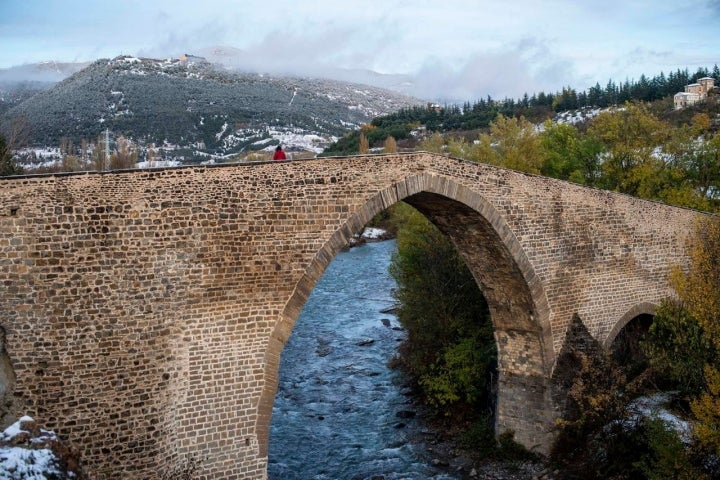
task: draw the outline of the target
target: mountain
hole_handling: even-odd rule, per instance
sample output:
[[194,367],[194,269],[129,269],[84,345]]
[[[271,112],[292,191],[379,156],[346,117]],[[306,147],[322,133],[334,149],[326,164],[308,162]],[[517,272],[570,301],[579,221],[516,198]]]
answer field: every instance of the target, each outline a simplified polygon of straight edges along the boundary
[[51,87],[37,92],[0,115],[0,125],[9,125],[24,118],[30,126],[30,143],[37,146],[57,146],[62,138],[72,139],[76,144],[83,139],[94,141],[107,127],[115,137],[122,135],[140,144],[172,145],[197,159],[209,156],[226,156],[242,151],[262,149],[281,139],[293,139],[292,135],[311,134],[319,143],[328,142],[377,116],[422,103],[417,99],[376,87],[337,81],[239,73],[214,65],[202,58],[189,56],[163,60],[122,56],[110,60],[98,60]]

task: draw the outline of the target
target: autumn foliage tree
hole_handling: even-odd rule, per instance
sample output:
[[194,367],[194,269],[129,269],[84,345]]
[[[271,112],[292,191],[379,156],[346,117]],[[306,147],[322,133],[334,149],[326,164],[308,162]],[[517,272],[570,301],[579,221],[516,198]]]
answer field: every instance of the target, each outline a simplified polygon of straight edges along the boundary
[[643,182],[646,176],[653,176],[659,174],[666,164],[654,154],[658,146],[666,142],[669,126],[650,113],[644,104],[636,103],[627,103],[620,109],[601,113],[591,122],[588,133],[601,141],[605,148],[606,156],[602,166],[604,172],[605,184],[601,187],[633,195],[647,197],[647,182]]
[[129,140],[122,136],[117,139],[117,148],[115,152],[110,155],[110,167],[112,170],[133,168],[137,164],[138,155],[137,151],[131,144]]
[[697,225],[690,249],[691,263],[686,271],[676,268],[671,275],[671,282],[679,298],[665,300],[658,310],[647,338],[642,344],[651,366],[670,384],[664,386],[678,391],[689,400],[696,438],[704,451],[720,456],[720,216],[704,217]]
[[367,137],[364,132],[360,132],[358,152],[361,154],[367,154],[369,151],[369,142]]
[[448,151],[451,155],[467,159],[505,167],[529,173],[539,174],[542,166],[539,138],[535,131],[534,125],[522,117],[518,118],[500,115],[491,123],[489,133],[481,133],[476,142],[467,142],[464,138],[452,139],[448,142]]
[[449,239],[417,211],[406,206],[405,218],[397,236],[398,251],[393,257],[390,272],[399,285],[394,295],[401,304],[397,317],[407,330],[407,339],[401,347],[403,367],[417,382],[427,403],[441,412],[448,407],[469,406],[486,399],[489,392],[487,378],[496,361],[496,349],[487,305],[471,273]]
[[602,150],[601,144],[594,137],[581,135],[577,128],[571,125],[546,121],[539,135],[540,154],[542,161],[540,169],[542,175],[574,182],[591,186],[595,185],[600,177],[600,165],[599,154]]
[[[677,270],[673,277],[673,283],[680,297],[685,303],[687,310],[699,323],[707,339],[711,342],[715,352],[720,352],[720,217],[714,216],[702,221],[698,226],[695,237],[696,241],[691,251],[692,263],[687,274]],[[720,359],[717,354],[706,360],[704,371],[705,387],[699,397],[692,402],[691,409],[696,418],[695,425],[695,433],[701,443],[716,454],[720,456]]]
[[720,207],[720,134],[713,130],[712,123],[706,114],[696,114],[686,126],[673,127],[657,117],[646,104],[638,103],[627,103],[621,107],[608,110],[587,121],[587,128],[580,128],[571,124],[546,121],[540,129],[522,117],[506,117],[500,114],[491,123],[488,131],[479,134],[477,140],[470,142],[464,136],[434,134],[420,143],[420,149],[433,152],[447,153],[452,156],[565,180],[680,206],[710,211]]
[[385,139],[384,146],[384,152],[387,153],[396,153],[398,150],[397,143],[394,137],[393,136],[389,136]]
[[704,367],[715,356],[713,344],[707,336],[703,334],[703,329],[695,317],[686,309],[684,301],[674,298],[669,298],[664,300],[658,308],[646,336],[641,342],[641,346],[650,365],[655,381],[660,388],[677,391],[683,401],[687,402],[701,393],[705,385],[704,374]]

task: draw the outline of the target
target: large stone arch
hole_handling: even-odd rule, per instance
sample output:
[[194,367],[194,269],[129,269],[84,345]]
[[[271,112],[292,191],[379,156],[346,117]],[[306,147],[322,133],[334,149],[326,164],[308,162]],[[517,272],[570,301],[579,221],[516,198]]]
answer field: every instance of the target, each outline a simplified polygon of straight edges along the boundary
[[444,177],[422,174],[409,177],[377,193],[355,212],[322,246],[296,285],[269,339],[264,361],[264,386],[258,404],[256,429],[260,457],[267,458],[271,416],[279,378],[280,355],[310,294],[331,261],[374,216],[401,200],[415,207],[452,240],[486,296],[494,324],[499,358],[499,385],[496,428],[498,432],[512,429],[518,442],[544,452],[547,448],[552,411],[548,381],[554,358],[549,306],[542,285],[508,224],[492,205],[479,194]]

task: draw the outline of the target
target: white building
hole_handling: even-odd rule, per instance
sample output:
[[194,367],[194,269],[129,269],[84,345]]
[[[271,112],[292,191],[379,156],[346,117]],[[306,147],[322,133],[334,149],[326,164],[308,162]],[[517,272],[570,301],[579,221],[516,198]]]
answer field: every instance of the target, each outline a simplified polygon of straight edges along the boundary
[[707,98],[708,93],[714,89],[714,78],[710,77],[699,78],[697,83],[690,84],[685,86],[685,91],[676,93],[674,96],[674,108],[677,110],[687,107]]

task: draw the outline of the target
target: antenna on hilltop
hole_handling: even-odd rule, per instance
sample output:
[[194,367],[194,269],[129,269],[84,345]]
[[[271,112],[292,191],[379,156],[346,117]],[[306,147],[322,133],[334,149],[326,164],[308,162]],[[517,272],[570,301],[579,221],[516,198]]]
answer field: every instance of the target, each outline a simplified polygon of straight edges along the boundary
[[109,170],[110,165],[109,154],[110,145],[109,140],[109,130],[106,126],[105,135],[105,161],[104,170]]

